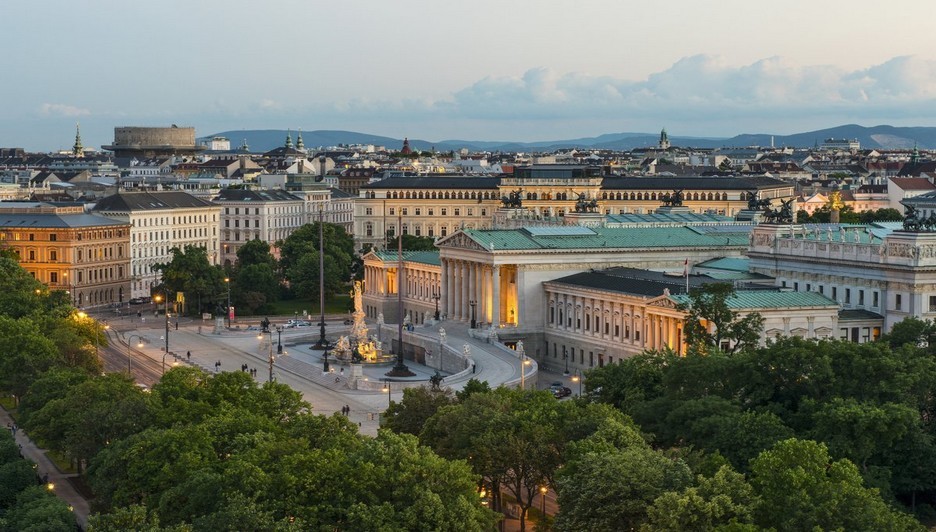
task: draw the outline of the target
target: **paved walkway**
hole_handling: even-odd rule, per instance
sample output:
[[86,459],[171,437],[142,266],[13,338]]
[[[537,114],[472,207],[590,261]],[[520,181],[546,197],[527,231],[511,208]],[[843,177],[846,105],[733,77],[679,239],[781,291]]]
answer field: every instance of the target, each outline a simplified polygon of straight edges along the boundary
[[[34,442],[25,434],[24,430],[20,428],[15,432],[15,439],[21,448],[21,454],[27,459],[37,464],[37,475],[41,478],[48,474],[47,482],[52,484],[54,493],[61,499],[72,507],[77,521],[81,528],[85,530],[89,513],[89,505],[87,500],[82,497],[72,485],[68,478],[77,477],[77,474],[67,474],[59,471],[52,461],[45,455],[45,450],[38,448]],[[8,423],[13,423],[13,419],[5,409],[0,408],[0,425],[6,427]]]

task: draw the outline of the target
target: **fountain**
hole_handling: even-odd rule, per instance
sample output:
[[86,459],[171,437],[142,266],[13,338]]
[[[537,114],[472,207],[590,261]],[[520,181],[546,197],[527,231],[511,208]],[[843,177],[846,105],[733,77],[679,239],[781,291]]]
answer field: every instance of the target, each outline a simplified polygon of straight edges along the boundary
[[354,304],[354,310],[352,314],[352,323],[350,335],[340,337],[334,351],[335,358],[341,361],[354,363],[369,362],[376,362],[380,354],[380,345],[368,337],[368,329],[364,319],[365,313],[362,308],[362,285],[361,281],[355,281],[351,293]]

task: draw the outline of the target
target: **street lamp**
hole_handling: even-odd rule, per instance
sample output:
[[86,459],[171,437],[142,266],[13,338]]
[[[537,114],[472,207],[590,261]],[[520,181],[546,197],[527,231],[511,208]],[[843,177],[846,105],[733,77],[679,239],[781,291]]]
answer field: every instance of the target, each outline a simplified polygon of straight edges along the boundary
[[542,512],[544,519],[546,515],[546,495],[549,489],[545,486],[540,486],[539,490],[542,496]]
[[163,296],[158,295],[154,298],[158,304],[161,298],[165,300],[164,312],[165,316],[165,351],[162,360],[162,373],[165,374],[165,359],[169,352],[169,341],[170,319],[168,292],[166,288],[163,288]]
[[385,383],[384,387],[382,391],[383,391],[387,392],[388,396],[388,408],[393,405],[392,404],[391,387],[390,380],[388,379],[384,379],[384,383]]
[[276,329],[278,336],[277,354],[282,354],[283,352],[283,348],[281,340],[281,335],[283,330],[283,326],[282,325],[278,325],[277,324]]
[[268,329],[261,331],[257,336],[258,340],[262,340],[264,332],[270,335],[269,343],[268,360],[268,366],[269,374],[268,381],[273,382],[274,355],[272,347],[272,331]]
[[579,370],[577,368],[575,374],[572,378],[572,381],[578,383],[578,396],[582,396],[582,380],[583,380]]
[[71,289],[68,292],[72,299],[73,308],[74,307],[78,308],[75,291],[75,288],[73,284],[69,282],[68,272],[63,272],[62,275],[66,285]]
[[470,328],[472,329],[476,328],[476,316],[475,311],[477,303],[476,301],[472,300],[469,303],[471,310],[471,317]]
[[132,368],[131,340],[132,338],[136,337],[139,341],[137,345],[138,348],[143,348],[144,346],[143,337],[139,335],[135,335],[131,334],[127,339],[127,346],[128,368],[128,374],[131,374]]
[[[325,315],[324,306],[325,302],[324,289],[324,222],[323,218],[324,210],[324,205],[320,205],[319,212],[319,275],[320,309],[320,337],[315,347],[319,349],[327,349],[328,343],[326,339],[325,322]],[[321,162],[324,164],[324,155]]]
[[231,309],[230,286],[230,278],[225,277],[224,282],[226,283],[227,291],[227,301],[226,314],[228,325],[228,329],[232,328],[231,327]]
[[525,380],[526,366],[531,364],[530,360],[526,357],[522,340],[517,342],[516,346],[521,362],[520,366],[521,374],[521,389],[525,391]]
[[563,345],[563,353],[562,357],[564,361],[565,364],[564,375],[567,376],[569,375],[568,362],[568,358],[567,347]]
[[441,295],[437,292],[433,292],[432,298],[435,300],[435,308],[434,319],[435,321],[439,321],[440,319],[439,302]]

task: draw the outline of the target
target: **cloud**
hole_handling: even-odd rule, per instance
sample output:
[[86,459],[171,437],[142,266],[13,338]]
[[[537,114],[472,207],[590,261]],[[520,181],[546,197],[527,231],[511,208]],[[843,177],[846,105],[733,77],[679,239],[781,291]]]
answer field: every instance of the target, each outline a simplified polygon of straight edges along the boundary
[[797,66],[779,57],[763,59],[748,65],[735,66],[716,56],[698,55],[681,59],[669,68],[638,81],[576,73],[558,74],[549,69],[536,68],[514,77],[485,78],[455,93],[444,106],[450,113],[474,118],[493,119],[497,117],[539,119],[558,119],[572,117],[606,117],[610,112],[626,116],[656,117],[756,115],[767,116],[789,112],[805,114],[836,112],[854,113],[891,111],[895,115],[918,114],[921,109],[930,116],[936,115],[936,62],[913,57],[897,57],[879,65],[856,71],[846,71],[827,65]]
[[40,115],[45,116],[78,117],[83,116],[87,116],[91,114],[90,110],[69,105],[56,103],[43,103],[39,108]]

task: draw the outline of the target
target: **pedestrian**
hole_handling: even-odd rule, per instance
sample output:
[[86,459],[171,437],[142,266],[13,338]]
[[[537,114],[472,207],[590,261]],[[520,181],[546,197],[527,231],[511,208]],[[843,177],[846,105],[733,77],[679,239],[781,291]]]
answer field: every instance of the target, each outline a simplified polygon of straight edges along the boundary
[[190,349],[186,354],[187,360],[190,361],[191,355]]
[[335,383],[339,383],[340,381],[340,376],[336,376],[334,381]]
[[343,373],[344,369],[342,366],[340,369],[340,375],[343,376]]

